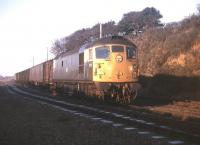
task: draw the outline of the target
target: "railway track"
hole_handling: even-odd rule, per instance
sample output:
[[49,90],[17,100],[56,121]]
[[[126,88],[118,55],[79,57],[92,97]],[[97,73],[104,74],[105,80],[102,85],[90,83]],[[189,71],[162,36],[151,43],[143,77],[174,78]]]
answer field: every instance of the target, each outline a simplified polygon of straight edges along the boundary
[[[14,93],[18,93],[24,96],[24,97],[28,97],[37,100],[39,103],[47,105],[62,111],[70,113],[74,115],[87,118],[91,120],[100,122],[115,127],[117,127],[138,135],[144,136],[156,142],[163,142],[167,144],[178,145],[198,145],[200,136],[199,137],[198,131],[194,133],[188,132],[184,130],[173,127],[174,125],[167,124],[168,121],[174,122],[175,126],[177,123],[171,118],[156,118],[153,114],[146,112],[142,112],[138,110],[124,110],[120,108],[113,109],[105,107],[96,107],[92,107],[87,105],[72,103],[44,96],[38,93],[27,92],[27,91],[20,89],[15,86],[9,86],[8,89]],[[155,120],[161,119],[159,123]]]

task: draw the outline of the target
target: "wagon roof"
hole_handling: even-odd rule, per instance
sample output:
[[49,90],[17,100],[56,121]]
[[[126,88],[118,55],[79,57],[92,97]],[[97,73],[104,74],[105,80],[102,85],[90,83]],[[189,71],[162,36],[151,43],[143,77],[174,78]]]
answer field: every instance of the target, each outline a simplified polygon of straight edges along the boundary
[[131,42],[131,41],[121,36],[108,36],[110,37],[105,37],[92,42],[89,42],[84,44],[78,49],[74,49],[68,50],[68,51],[61,54],[55,57],[55,59],[69,55],[76,53],[80,53],[84,51],[84,50],[94,46],[108,44],[116,44],[129,45],[137,47]]

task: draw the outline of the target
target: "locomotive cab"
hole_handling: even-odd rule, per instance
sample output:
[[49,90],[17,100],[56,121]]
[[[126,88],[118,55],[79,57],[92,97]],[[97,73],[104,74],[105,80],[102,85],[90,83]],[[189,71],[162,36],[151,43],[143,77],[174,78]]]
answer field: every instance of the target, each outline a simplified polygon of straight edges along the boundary
[[114,82],[118,83],[129,82],[134,82],[138,80],[137,75],[138,71],[137,67],[137,52],[136,47],[132,46],[115,44],[109,44],[111,45],[106,45],[98,46],[94,48],[95,51],[93,65],[93,81],[100,82]]
[[138,79],[138,60],[137,49],[135,45],[129,41],[125,39],[116,39],[112,37],[110,38],[106,38],[103,40],[101,40],[95,44],[90,47],[92,50],[92,80],[95,84],[97,88],[97,92],[101,92],[100,93],[96,95],[103,97],[106,95],[108,96],[112,96],[117,102],[126,102],[130,103],[131,100],[134,100],[137,94],[137,90],[139,89],[139,84],[137,83]]

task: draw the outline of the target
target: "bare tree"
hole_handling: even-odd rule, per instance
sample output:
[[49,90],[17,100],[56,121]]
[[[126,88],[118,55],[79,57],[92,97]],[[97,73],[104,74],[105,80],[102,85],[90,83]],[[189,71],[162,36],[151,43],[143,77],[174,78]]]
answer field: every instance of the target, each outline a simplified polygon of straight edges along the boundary
[[200,15],[200,4],[197,4],[197,9]]

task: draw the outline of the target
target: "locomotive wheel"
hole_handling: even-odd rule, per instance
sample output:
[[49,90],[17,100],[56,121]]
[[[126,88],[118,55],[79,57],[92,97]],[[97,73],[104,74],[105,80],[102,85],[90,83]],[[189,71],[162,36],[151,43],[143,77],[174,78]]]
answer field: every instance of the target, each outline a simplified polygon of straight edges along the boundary
[[130,91],[130,96],[132,100],[132,103],[136,98],[138,93],[136,89]]
[[128,104],[129,104],[135,100],[137,96],[137,90],[136,89],[132,90],[128,89],[130,88],[125,88],[124,86],[123,91],[123,95],[122,93],[123,97],[123,103]]
[[120,94],[118,88],[115,86],[111,86],[110,91],[110,95],[112,100],[113,100],[117,103],[121,102],[120,101]]
[[111,93],[111,99],[112,99],[117,103],[121,102],[120,101],[120,97],[119,92],[113,89]]
[[125,86],[124,85],[122,89],[123,103],[126,104],[130,104],[131,100],[131,96],[129,87],[126,85]]
[[116,103],[119,103],[120,101],[120,94],[118,92],[116,95]]

